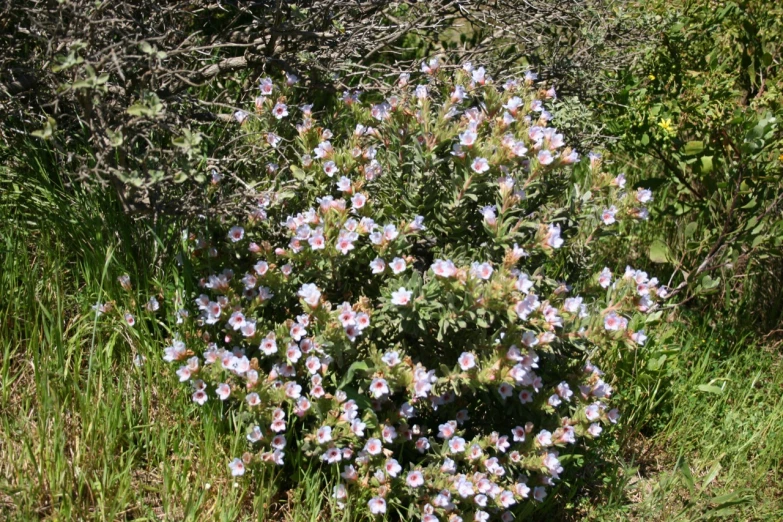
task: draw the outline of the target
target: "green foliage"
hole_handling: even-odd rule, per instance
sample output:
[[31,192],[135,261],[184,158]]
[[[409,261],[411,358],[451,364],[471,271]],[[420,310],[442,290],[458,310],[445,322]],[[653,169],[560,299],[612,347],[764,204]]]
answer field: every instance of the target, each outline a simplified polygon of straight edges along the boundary
[[[726,290],[735,297],[744,286],[739,280],[781,253],[783,242],[783,137],[781,130],[780,87],[783,77],[780,65],[783,28],[783,8],[760,1],[719,3],[705,2],[646,4],[644,8],[660,12],[659,43],[639,66],[624,75],[624,86],[603,116],[609,130],[622,138],[614,147],[619,171],[628,167],[635,181],[663,190],[653,212],[659,222],[649,240],[652,261],[668,263],[674,285],[687,299]],[[665,259],[661,252],[662,244],[671,252]],[[641,170],[630,167],[638,162]]]

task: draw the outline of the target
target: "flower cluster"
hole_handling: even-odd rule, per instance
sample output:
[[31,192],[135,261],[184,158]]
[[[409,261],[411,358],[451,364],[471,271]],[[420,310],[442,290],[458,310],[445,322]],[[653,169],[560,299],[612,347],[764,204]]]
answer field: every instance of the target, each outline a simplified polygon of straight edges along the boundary
[[261,196],[240,223],[189,232],[188,264],[204,273],[189,312],[176,315],[189,342],[176,339],[163,351],[180,381],[190,383],[195,404],[222,401],[245,412],[248,450],[227,465],[232,476],[244,475],[257,466],[285,466],[287,453],[296,450],[337,468],[340,478],[332,493],[339,504],[354,494],[373,515],[397,510],[425,521],[511,520],[521,504],[543,501],[564,470],[563,458],[581,441],[596,438],[620,416],[609,403],[613,388],[586,355],[588,348],[614,343],[642,346],[647,334],[637,327],[667,293],[655,278],[629,268],[618,278],[608,268],[597,274],[568,264],[568,248],[583,249],[619,220],[647,218],[648,190],[626,191],[624,178],[603,174],[598,154],[584,162],[553,126],[545,103],[557,97],[554,89],[538,88],[535,73],[497,83],[483,68],[466,65],[450,74],[434,58],[422,64],[420,78],[402,74],[390,96],[350,91],[320,121],[313,105],[291,101],[304,91],[290,75],[284,83],[263,77],[254,110],[236,116],[248,137],[265,149]]

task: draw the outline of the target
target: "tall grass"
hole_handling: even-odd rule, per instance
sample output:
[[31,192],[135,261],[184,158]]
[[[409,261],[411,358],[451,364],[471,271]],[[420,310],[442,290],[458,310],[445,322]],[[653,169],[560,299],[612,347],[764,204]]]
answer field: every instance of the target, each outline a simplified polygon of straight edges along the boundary
[[[191,402],[187,389],[179,384],[161,358],[163,342],[170,337],[167,325],[155,315],[138,313],[148,298],[167,285],[174,285],[181,276],[169,246],[175,245],[180,233],[176,222],[136,222],[124,214],[112,195],[65,186],[46,161],[47,151],[32,148],[25,173],[0,171],[0,230],[2,255],[0,263],[0,520],[205,520],[268,519],[313,520],[333,510],[320,473],[303,474],[289,498],[280,494],[278,486],[282,481],[276,472],[259,473],[239,484],[230,479],[225,463],[244,448],[245,434],[237,431],[231,417],[216,403],[201,410]],[[113,302],[116,310],[129,310],[138,316],[134,328],[92,311],[95,302]],[[131,292],[122,291],[116,276],[129,273],[134,284]]]

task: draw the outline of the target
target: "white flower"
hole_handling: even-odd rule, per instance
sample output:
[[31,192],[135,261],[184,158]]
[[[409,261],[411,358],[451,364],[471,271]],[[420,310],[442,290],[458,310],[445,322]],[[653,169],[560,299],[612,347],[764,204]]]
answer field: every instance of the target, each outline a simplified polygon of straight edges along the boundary
[[648,189],[640,188],[637,189],[636,196],[637,201],[643,204],[653,200],[652,195],[652,191]]
[[245,471],[245,466],[242,460],[238,458],[234,458],[228,465],[230,469],[232,476],[240,476],[244,475]]
[[641,345],[639,346],[644,345],[648,337],[647,336],[644,331],[645,330],[640,330],[631,334],[631,338],[636,344]]
[[384,499],[380,497],[374,497],[368,502],[368,506],[372,514],[382,514],[386,512],[386,503]]
[[606,209],[602,212],[601,219],[605,225],[610,225],[616,222],[615,218],[617,211],[617,209],[613,204],[610,208]]
[[272,110],[272,113],[276,119],[280,120],[281,119],[288,115],[287,107],[286,104],[278,102]]
[[424,484],[424,479],[423,474],[419,471],[413,471],[408,474],[406,478],[406,484],[413,488],[418,488]]
[[392,351],[385,353],[382,357],[382,361],[390,367],[394,367],[395,365],[399,364],[400,360],[399,353],[396,351]]
[[299,291],[298,290],[298,294],[305,302],[305,303],[314,308],[318,306],[321,297],[321,293],[317,287],[313,284],[303,284]]
[[372,382],[370,386],[370,391],[375,398],[379,398],[389,393],[388,385],[385,379],[379,378],[375,378]]
[[537,158],[540,164],[545,165],[550,165],[554,160],[553,156],[549,150],[542,150],[537,153]]
[[480,174],[481,173],[488,171],[490,167],[488,161],[484,158],[478,157],[472,162],[471,167],[473,171]]
[[605,329],[609,331],[615,331],[624,330],[627,326],[628,322],[625,318],[620,316],[613,311],[605,316],[604,323]]
[[556,249],[561,247],[564,241],[560,236],[561,231],[559,223],[554,225],[549,225],[546,237],[545,238],[546,244],[551,247]]
[[606,267],[600,272],[598,281],[600,286],[603,288],[608,288],[612,281],[612,275],[610,270]]
[[407,267],[407,265],[404,259],[397,257],[392,260],[389,266],[394,274],[397,275],[405,271]]
[[458,363],[460,367],[463,371],[466,371],[474,367],[475,367],[475,355],[471,353],[467,352],[463,352],[458,359]]
[[409,304],[412,295],[412,291],[407,290],[405,287],[401,287],[396,291],[392,293],[392,304],[400,306],[404,306]]

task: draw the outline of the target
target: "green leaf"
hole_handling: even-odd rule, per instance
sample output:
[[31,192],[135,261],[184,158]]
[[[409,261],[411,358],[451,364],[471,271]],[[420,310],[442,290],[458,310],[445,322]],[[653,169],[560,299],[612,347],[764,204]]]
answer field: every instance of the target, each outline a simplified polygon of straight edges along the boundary
[[357,361],[350,365],[347,371],[338,388],[342,389],[354,379],[354,375],[357,370],[368,371],[369,369],[368,365],[366,361]]
[[641,144],[644,146],[648,145],[650,141],[649,137],[647,133],[644,133],[641,138]]
[[713,168],[713,156],[702,156],[701,159],[701,173],[706,174],[712,172]]
[[688,238],[692,237],[695,233],[698,227],[698,223],[696,222],[690,222],[685,228],[685,237]]
[[695,482],[687,461],[684,459],[679,462],[679,470],[682,476],[683,481],[689,490],[692,495],[695,493]]
[[704,143],[701,141],[690,141],[685,144],[683,148],[684,155],[696,155],[700,153],[704,150]]
[[109,142],[112,147],[118,147],[123,144],[124,138],[122,133],[119,129],[116,131],[107,130],[107,135]]
[[722,388],[719,387],[714,385],[704,384],[702,384],[697,386],[698,390],[703,392],[717,394],[722,394],[723,392]]
[[706,488],[713,481],[714,481],[720,471],[721,471],[722,467],[720,463],[716,462],[711,468],[704,480],[702,484],[702,488]]
[[657,263],[665,263],[669,261],[670,256],[668,247],[663,241],[659,240],[655,240],[649,247],[649,257],[652,262]]
[[706,275],[702,278],[701,285],[704,290],[710,290],[715,288],[719,285],[720,281],[720,277],[713,279],[708,275]]
[[51,138],[56,127],[56,121],[51,117],[47,117],[47,121],[42,129],[37,130],[31,132],[31,135],[45,140]]
[[134,116],[152,116],[153,114],[152,110],[148,107],[142,103],[138,102],[130,106],[126,111],[129,115]]

